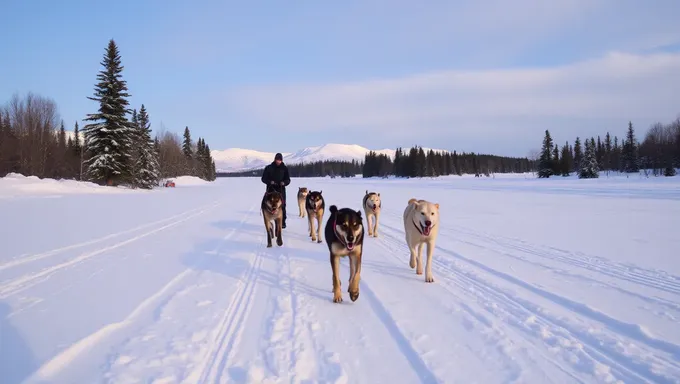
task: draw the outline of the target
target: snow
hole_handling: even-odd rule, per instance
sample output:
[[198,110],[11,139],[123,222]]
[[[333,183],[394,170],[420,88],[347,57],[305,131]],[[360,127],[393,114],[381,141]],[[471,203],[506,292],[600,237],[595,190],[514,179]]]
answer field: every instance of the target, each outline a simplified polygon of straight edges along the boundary
[[168,179],[175,182],[176,187],[189,186],[209,185],[213,183],[195,176],[180,176],[178,177]]
[[93,183],[70,180],[66,180],[42,179],[35,176],[25,176],[21,174],[11,173],[5,177],[0,179],[0,200],[5,199],[17,199],[41,197],[44,198],[50,198],[59,197],[65,194],[110,194],[130,192],[131,191],[124,188],[110,188]]
[[[446,177],[435,179],[292,179],[289,194],[301,186],[323,191],[328,206],[359,208],[365,190],[381,192],[383,209],[378,238],[365,238],[359,300],[351,302],[346,291],[349,274],[347,260],[342,260],[341,275],[344,303],[332,303],[331,271],[326,244],[312,243],[307,234],[307,219],[298,217],[295,202],[291,200],[283,247],[265,248],[266,236],[258,207],[264,187],[258,178],[227,178],[189,188],[160,188],[144,193],[72,182],[40,180],[13,175],[0,180],[0,211],[5,219],[0,234],[0,369],[3,384],[48,382],[173,383],[412,383],[488,383],[511,382],[534,383],[680,383],[680,236],[680,178],[605,177],[602,173],[598,179],[554,178],[539,180],[528,175],[498,175],[494,178]],[[434,283],[428,284],[409,267],[401,214],[410,197],[426,199],[441,205],[441,226],[433,261]],[[44,191],[57,185],[69,192]],[[41,187],[17,188],[22,183]]]
[[[339,144],[332,143],[324,145],[309,147],[298,150],[294,152],[281,152],[284,158],[284,162],[288,165],[326,160],[363,161],[370,149],[357,145],[351,144]],[[249,170],[262,168],[274,160],[275,152],[262,152],[250,149],[234,148],[230,148],[225,150],[212,150],[211,154],[215,161],[217,171],[229,172]],[[392,149],[373,150],[379,154],[384,154],[393,158],[396,150]],[[426,151],[430,148],[422,148]],[[436,149],[434,151],[445,151]]]

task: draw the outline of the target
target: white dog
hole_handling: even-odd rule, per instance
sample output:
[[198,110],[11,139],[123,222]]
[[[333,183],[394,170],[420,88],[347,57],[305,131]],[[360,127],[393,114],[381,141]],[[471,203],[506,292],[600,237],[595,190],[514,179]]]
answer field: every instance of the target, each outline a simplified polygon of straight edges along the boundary
[[425,282],[434,282],[434,278],[432,272],[432,256],[439,228],[439,204],[413,198],[408,201],[408,204],[403,214],[405,236],[410,252],[410,260],[409,264],[411,268],[415,268],[418,275],[423,274],[422,253],[424,245],[427,244],[427,264],[425,270]]
[[[368,236],[378,237],[378,225],[381,208],[381,202],[380,193],[372,192],[369,193],[367,189],[362,202],[363,208],[365,212],[367,222],[368,232]],[[373,218],[373,225],[371,222],[371,218]]]

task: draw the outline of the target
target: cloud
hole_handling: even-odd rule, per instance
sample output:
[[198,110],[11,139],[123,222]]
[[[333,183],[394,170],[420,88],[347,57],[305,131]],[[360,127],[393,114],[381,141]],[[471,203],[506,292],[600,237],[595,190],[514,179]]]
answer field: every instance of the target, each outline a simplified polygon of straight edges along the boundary
[[662,53],[647,55],[612,53],[600,58],[557,67],[464,71],[459,70],[425,73],[407,77],[346,83],[280,85],[249,87],[234,90],[226,96],[229,116],[243,122],[300,133],[331,129],[359,132],[369,131],[378,134],[394,134],[396,129],[408,129],[411,134],[435,134],[452,133],[459,122],[473,123],[484,132],[491,134],[502,121],[537,119],[668,119],[680,112],[677,101],[680,96],[680,54]]

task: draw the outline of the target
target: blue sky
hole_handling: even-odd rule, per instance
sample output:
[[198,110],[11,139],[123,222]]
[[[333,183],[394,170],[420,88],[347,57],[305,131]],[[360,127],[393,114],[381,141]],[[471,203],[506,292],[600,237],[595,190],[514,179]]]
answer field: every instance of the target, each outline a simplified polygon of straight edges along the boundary
[[338,2],[124,1],[119,2],[10,0],[3,2],[0,29],[0,102],[8,101],[12,94],[32,91],[54,99],[68,127],[98,108],[90,97],[106,44],[111,37],[118,42],[134,108],[145,103],[152,120],[152,128],[181,132],[188,125],[195,136],[204,136],[213,150],[235,147],[284,152],[330,142],[362,145],[374,149],[418,144],[429,147],[522,156],[539,147],[543,130],[550,129],[557,142],[610,132],[622,136],[630,119],[642,133],[654,121],[671,121],[680,115],[680,22],[679,0],[573,0],[459,1],[353,0]]

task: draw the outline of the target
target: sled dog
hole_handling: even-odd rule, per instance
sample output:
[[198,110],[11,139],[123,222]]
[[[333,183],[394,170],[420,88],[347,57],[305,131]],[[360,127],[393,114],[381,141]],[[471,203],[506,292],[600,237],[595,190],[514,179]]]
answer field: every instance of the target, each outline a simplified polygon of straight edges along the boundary
[[422,252],[425,245],[427,245],[427,264],[425,270],[425,282],[434,282],[434,278],[432,272],[432,257],[439,229],[439,204],[413,198],[408,201],[408,203],[403,214],[403,218],[406,241],[410,251],[410,260],[409,264],[411,268],[416,268],[416,274],[423,274]]
[[[365,212],[366,216],[368,231],[368,236],[378,237],[377,231],[379,218],[381,209],[381,202],[380,193],[372,192],[369,193],[367,189],[363,198],[362,205]],[[371,222],[371,218],[373,218],[373,225]]]
[[350,298],[353,302],[357,300],[359,296],[359,284],[361,272],[361,264],[363,248],[364,230],[361,213],[359,210],[356,211],[349,208],[338,209],[334,204],[329,207],[330,215],[326,224],[324,233],[326,242],[330,253],[330,261],[332,269],[333,291],[333,302],[338,303],[342,302],[341,283],[339,275],[340,263],[340,257],[349,256],[350,276],[348,290]]
[[306,187],[299,187],[297,195],[297,199],[299,210],[299,217],[305,217],[306,211],[305,207],[306,197],[308,193],[308,188]]
[[[322,242],[321,237],[321,231],[322,221],[325,209],[325,202],[321,191],[310,191],[306,197],[306,203],[305,207],[308,218],[308,223],[309,235],[313,241]],[[314,231],[314,219],[316,219],[317,223],[316,231]]]
[[[267,232],[267,247],[272,247],[272,238],[276,237],[276,242],[278,246],[283,246],[282,231],[282,224],[283,216],[282,209],[283,201],[282,194],[277,191],[271,191],[264,194],[261,204],[261,209],[264,220],[265,228]],[[274,226],[272,226],[272,221],[274,222]]]

